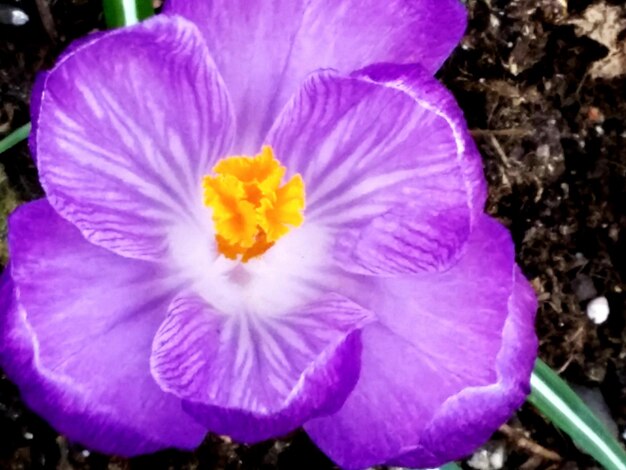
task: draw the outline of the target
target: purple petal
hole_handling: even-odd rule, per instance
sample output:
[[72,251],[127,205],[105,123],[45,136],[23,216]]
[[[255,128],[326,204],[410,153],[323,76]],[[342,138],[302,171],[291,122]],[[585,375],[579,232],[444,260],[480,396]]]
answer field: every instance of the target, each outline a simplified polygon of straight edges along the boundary
[[[47,71],[40,71],[36,77],[31,91],[30,106],[32,129],[29,135],[29,147],[33,159],[36,159],[37,143],[37,129],[39,121],[39,114],[41,106],[41,100],[43,96],[48,73]],[[93,41],[101,36],[106,35],[107,31],[99,31],[90,33],[83,37],[74,40],[62,53],[57,60],[58,63],[66,59],[64,58],[74,53],[74,51]]]
[[450,93],[418,66],[391,66],[379,65],[346,77],[325,73],[313,75],[284,110],[267,137],[267,142],[273,146],[278,157],[292,173],[300,173],[305,181],[307,196],[306,220],[327,227],[337,233],[335,256],[343,268],[353,273],[387,276],[445,269],[457,260],[470,232],[473,220],[482,213],[485,197],[485,185],[480,157],[469,135],[461,112]]
[[210,171],[213,161],[226,153],[232,139],[233,121],[229,99],[202,38],[194,25],[179,17],[158,17],[132,27],[90,37],[65,54],[37,87],[42,92],[34,98],[36,134],[33,141],[42,183],[50,203],[61,216],[76,225],[88,240],[125,256],[143,259],[161,259],[169,248],[171,227],[189,225],[200,217],[208,217],[202,203],[201,177]]
[[[499,382],[489,387],[471,388],[464,390],[446,402],[429,424],[419,445],[413,450],[393,460],[392,464],[409,467],[420,466],[439,466],[446,462],[468,455],[489,439],[494,432],[499,428],[524,401],[530,390],[528,379],[533,368],[537,341],[534,332],[533,317],[529,312],[535,312],[537,303],[534,291],[519,269],[515,268],[514,287],[508,303],[510,315],[503,328],[503,344],[497,358],[497,368],[499,375]],[[460,429],[453,434],[450,429]]]
[[334,415],[310,421],[304,426],[315,442],[338,464],[347,468],[359,468],[384,463],[421,468],[436,466],[463,456],[484,442],[522,403],[529,390],[529,382],[537,347],[533,324],[536,300],[532,290],[515,265],[512,241],[504,228],[485,216],[477,226],[459,264],[445,273],[421,275],[402,279],[382,280],[374,291],[371,308],[379,317],[380,323],[364,328],[361,374],[357,385],[340,411]]
[[6,271],[0,319],[0,363],[9,376],[19,387],[26,403],[69,438],[101,452],[129,455],[151,452],[168,447],[195,448],[201,441],[206,431],[183,412],[180,399],[162,391],[151,377],[149,362],[152,339],[165,315],[172,287],[154,264],[120,257],[85,241],[76,228],[59,217],[44,199],[21,207],[11,216],[9,226],[9,245],[12,265]]
[[346,73],[375,62],[421,63],[430,73],[436,71],[460,40],[466,25],[466,10],[459,0],[422,0],[418,1],[396,0],[312,0],[276,0],[269,3],[261,0],[223,0],[205,1],[169,0],[165,7],[166,11],[182,15],[192,20],[200,27],[232,95],[237,113],[239,130],[238,150],[249,153],[258,151],[262,139],[280,110],[310,72],[322,68],[333,68]]
[[198,297],[181,297],[174,301],[167,317],[155,337],[151,362],[153,374],[163,389],[187,400],[186,408],[194,418],[214,432],[228,435],[242,442],[253,442],[284,434],[300,426],[311,417],[337,411],[354,385],[359,374],[360,328],[372,319],[369,312],[341,296],[331,295],[324,299],[274,318],[248,315],[223,315]]

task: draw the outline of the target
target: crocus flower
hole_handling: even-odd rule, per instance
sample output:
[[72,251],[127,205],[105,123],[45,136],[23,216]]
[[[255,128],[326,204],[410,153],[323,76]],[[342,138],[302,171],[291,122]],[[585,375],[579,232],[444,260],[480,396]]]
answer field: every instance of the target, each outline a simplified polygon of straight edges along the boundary
[[91,36],[73,46],[37,81],[33,98],[33,149],[46,198],[20,207],[9,220],[10,263],[2,279],[1,365],[19,387],[26,403],[68,437],[102,452],[133,456],[167,447],[194,449],[209,430],[248,443],[283,435],[303,425],[315,443],[343,468],[360,468],[381,463],[408,466],[434,466],[468,453],[484,441],[525,399],[537,344],[532,325],[536,299],[514,260],[514,246],[506,229],[482,212],[486,193],[480,158],[453,97],[431,76],[457,42],[464,29],[465,11],[456,0],[329,1],[178,0],[167,3],[166,14],[132,27]]

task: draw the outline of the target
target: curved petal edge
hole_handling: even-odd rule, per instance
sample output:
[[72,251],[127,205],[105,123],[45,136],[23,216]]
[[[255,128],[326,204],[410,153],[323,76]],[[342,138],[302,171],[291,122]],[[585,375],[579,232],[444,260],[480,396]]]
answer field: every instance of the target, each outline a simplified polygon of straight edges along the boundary
[[369,288],[372,301],[367,305],[377,316],[378,322],[364,328],[361,372],[359,381],[341,409],[333,415],[310,420],[304,427],[315,443],[343,468],[355,469],[384,464],[422,468],[435,467],[468,454],[486,441],[520,406],[529,391],[529,382],[537,351],[537,340],[533,325],[537,302],[533,289],[514,262],[514,246],[509,233],[502,225],[485,215],[477,224],[464,255],[449,271],[395,279],[384,279]]
[[69,438],[100,452],[128,456],[152,452],[170,447],[192,449],[201,443],[207,431],[184,413],[180,399],[161,391],[150,375],[149,366],[150,343],[167,306],[168,293],[158,271],[148,263],[123,258],[86,242],[75,227],[57,215],[44,199],[18,207],[9,220],[9,247],[11,262],[3,274],[0,304],[0,365],[17,385],[26,404]]
[[[392,465],[408,466],[435,467],[467,456],[488,440],[494,432],[519,409],[530,392],[530,379],[537,354],[538,342],[534,329],[534,313],[537,308],[536,294],[518,267],[514,267],[514,289],[509,301],[510,315],[507,319],[503,332],[503,346],[497,358],[498,382],[491,386],[464,390],[458,395],[448,400],[426,428],[423,439],[416,448],[390,461]],[[454,434],[450,429],[459,429]]]
[[213,432],[228,435],[240,441],[250,443],[291,432],[312,417],[333,412],[339,408],[353,387],[359,374],[360,329],[372,319],[369,312],[345,298],[333,294],[275,318],[225,315],[214,309],[200,298],[185,296],[175,299],[170,307],[168,316],[161,326],[154,340],[151,361],[152,374],[162,388],[183,399],[185,410],[196,420]]

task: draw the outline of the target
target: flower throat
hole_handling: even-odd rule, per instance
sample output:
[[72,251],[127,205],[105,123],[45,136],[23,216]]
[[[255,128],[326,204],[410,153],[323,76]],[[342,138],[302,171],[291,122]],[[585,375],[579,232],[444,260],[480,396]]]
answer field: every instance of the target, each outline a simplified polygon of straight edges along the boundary
[[291,227],[298,227],[304,222],[303,211],[305,204],[305,188],[301,177],[298,173],[283,185],[282,181],[287,169],[275,158],[271,146],[264,146],[260,154],[253,157],[235,156],[222,159],[212,169],[213,174],[203,178],[204,200],[205,205],[213,210],[212,218],[214,223],[218,251],[227,258],[245,262],[264,253],[275,244],[278,239],[287,234]]

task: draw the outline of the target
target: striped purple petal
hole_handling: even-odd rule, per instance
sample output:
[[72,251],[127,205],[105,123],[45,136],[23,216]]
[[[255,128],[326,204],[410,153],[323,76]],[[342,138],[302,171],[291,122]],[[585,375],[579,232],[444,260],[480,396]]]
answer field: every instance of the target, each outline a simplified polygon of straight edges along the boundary
[[245,314],[225,315],[197,296],[183,296],[175,299],[154,340],[151,364],[154,377],[163,389],[185,400],[185,409],[197,420],[213,432],[225,434],[244,442],[255,442],[292,431],[312,417],[337,411],[358,379],[360,346],[360,329],[372,319],[371,313],[353,302],[335,293],[276,317],[265,317]]
[[168,274],[154,264],[121,257],[87,242],[75,227],[57,215],[44,199],[19,207],[9,220],[9,249],[12,262],[3,275],[0,323],[0,366],[19,387],[25,402],[67,437],[97,451],[128,456],[155,451],[166,447],[195,448],[207,432],[183,412],[180,399],[161,390],[151,376],[149,362],[152,339],[165,315],[173,290]]
[[258,150],[264,136],[281,109],[310,73],[320,68],[331,68],[347,73],[375,62],[421,63],[430,73],[436,71],[459,41],[466,27],[466,9],[459,0],[274,0],[270,2],[262,0],[168,0],[165,5],[165,12],[182,15],[194,22],[201,30],[231,93],[237,114],[238,130],[236,150],[243,153],[254,153]]
[[307,189],[306,223],[322,226],[335,236],[334,256],[342,269],[359,274],[388,276],[446,269],[457,260],[470,233],[474,220],[482,211],[485,198],[485,185],[480,157],[469,135],[461,112],[449,93],[419,66],[382,66],[374,66],[349,76],[326,72],[312,75],[282,112],[266,139],[289,170],[302,175]]
[[35,135],[33,139],[41,181],[50,203],[60,215],[77,226],[89,241],[125,256],[156,260],[168,255],[172,242],[172,228],[190,227],[208,216],[202,204],[201,179],[211,168],[217,158],[224,156],[232,140],[233,120],[229,99],[201,36],[194,25],[181,18],[161,16],[132,27],[94,36],[62,56],[58,63],[39,80],[37,89],[42,93],[34,101]]

